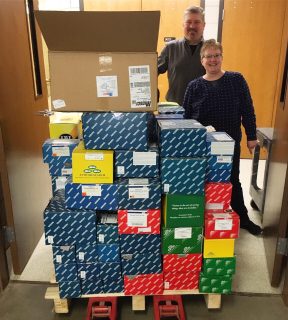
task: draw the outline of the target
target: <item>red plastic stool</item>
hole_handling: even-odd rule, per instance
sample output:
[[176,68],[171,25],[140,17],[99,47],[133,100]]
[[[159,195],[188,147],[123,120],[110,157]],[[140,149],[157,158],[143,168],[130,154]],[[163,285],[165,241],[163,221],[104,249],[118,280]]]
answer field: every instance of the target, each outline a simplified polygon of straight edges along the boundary
[[117,297],[91,297],[93,298],[89,298],[87,310],[86,320],[92,320],[102,318],[107,318],[111,320],[116,320],[117,310]]
[[182,297],[179,295],[164,295],[162,296],[155,296],[153,297],[154,317],[155,320],[159,320],[162,318],[169,317],[173,317],[173,316],[180,320],[185,320],[185,315],[183,306],[182,301]]

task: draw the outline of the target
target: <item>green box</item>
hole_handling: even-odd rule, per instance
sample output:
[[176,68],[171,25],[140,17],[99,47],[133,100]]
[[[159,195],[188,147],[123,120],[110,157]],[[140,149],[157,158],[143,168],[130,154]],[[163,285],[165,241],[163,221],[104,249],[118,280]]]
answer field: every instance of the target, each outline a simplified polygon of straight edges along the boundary
[[207,258],[203,259],[203,261],[202,272],[207,276],[218,276],[231,275],[235,274],[236,266],[236,256],[229,258]]
[[170,228],[162,227],[162,254],[179,254],[198,253],[202,253],[203,233],[203,227],[192,227]]
[[232,277],[231,275],[219,276],[207,276],[202,273],[200,273],[199,290],[199,292],[204,293],[214,293],[227,294],[231,293],[232,285]]
[[167,227],[190,227],[203,226],[204,220],[204,196],[198,195],[174,195],[167,194],[164,199],[164,206],[163,210],[164,226]]

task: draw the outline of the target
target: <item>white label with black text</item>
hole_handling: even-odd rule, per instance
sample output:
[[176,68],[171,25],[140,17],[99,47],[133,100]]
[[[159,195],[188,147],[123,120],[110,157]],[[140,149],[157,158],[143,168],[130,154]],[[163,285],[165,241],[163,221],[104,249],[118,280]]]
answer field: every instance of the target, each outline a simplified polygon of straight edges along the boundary
[[125,174],[125,167],[123,166],[117,166],[117,174]]
[[133,165],[137,166],[148,165],[156,165],[156,152],[133,152]]
[[187,239],[192,237],[192,228],[175,228],[174,235],[174,239]]
[[70,155],[70,151],[69,147],[58,147],[54,146],[54,148],[52,145],[52,156],[54,157],[58,156],[56,157],[69,157]]
[[98,97],[117,97],[118,95],[118,87],[117,76],[111,76],[113,75],[109,76],[96,76],[97,98]]
[[128,211],[127,216],[127,225],[130,227],[147,227],[147,216],[148,216],[146,212],[144,211],[140,212],[142,211],[135,213],[137,212],[132,212]]
[[227,219],[223,220],[216,220],[215,223],[215,230],[232,230],[232,223],[233,223],[232,219]]
[[85,160],[96,160],[100,161],[104,160],[104,154],[102,153],[85,153]]
[[102,193],[102,189],[100,185],[82,185],[82,196],[95,196],[100,197]]
[[129,187],[129,199],[142,199],[149,198],[149,188],[147,187],[137,187],[139,188],[133,187]]

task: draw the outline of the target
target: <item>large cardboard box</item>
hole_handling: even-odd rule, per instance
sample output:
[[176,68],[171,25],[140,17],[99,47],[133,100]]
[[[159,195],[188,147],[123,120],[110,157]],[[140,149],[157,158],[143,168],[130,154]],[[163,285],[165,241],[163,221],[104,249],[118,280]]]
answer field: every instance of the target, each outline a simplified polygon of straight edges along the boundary
[[51,91],[52,109],[59,111],[151,111],[157,109],[157,44],[160,15],[160,11],[98,12],[84,12],[36,11],[35,16],[49,50],[49,60],[51,80]]

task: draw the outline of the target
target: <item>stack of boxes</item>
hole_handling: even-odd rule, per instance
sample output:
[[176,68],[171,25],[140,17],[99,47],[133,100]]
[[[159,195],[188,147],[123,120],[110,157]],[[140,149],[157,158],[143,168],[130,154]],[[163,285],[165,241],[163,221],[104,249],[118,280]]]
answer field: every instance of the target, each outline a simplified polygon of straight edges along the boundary
[[217,132],[212,133],[207,133],[207,145],[208,153],[205,190],[206,196],[204,238],[203,266],[200,278],[200,283],[199,288],[200,292],[211,293],[230,293],[232,284],[232,276],[235,272],[236,258],[234,255],[234,241],[239,235],[239,218],[237,214],[229,209],[231,198],[232,186],[229,182],[231,173],[234,148],[234,140],[225,133]]
[[[84,294],[123,292],[128,295],[162,294],[163,290],[192,290],[198,288],[199,274],[202,269],[200,288],[201,292],[230,292],[207,286],[206,282],[231,280],[231,276],[235,270],[234,239],[237,235],[237,215],[224,211],[230,207],[231,187],[228,181],[231,168],[231,139],[222,133],[207,136],[205,127],[196,121],[183,119],[184,109],[179,106],[159,107],[158,128],[152,130],[152,137],[158,131],[160,146],[160,157],[157,147],[148,144],[151,129],[149,125],[150,113],[156,105],[157,85],[156,53],[159,12],[42,12],[35,14],[48,46],[51,78],[52,110],[57,111],[73,111],[82,112],[83,141],[76,140],[47,140],[43,146],[44,162],[49,163],[53,189],[53,197],[44,212],[45,241],[52,246],[56,277],[59,286],[61,298],[78,297]],[[123,36],[118,43],[109,41],[116,31],[114,25],[123,25]],[[205,227],[204,261],[202,255],[204,217],[206,208]],[[69,134],[55,137],[64,138],[77,137],[73,129]],[[215,251],[209,241],[217,241]],[[163,224],[161,228],[161,205],[162,205]],[[223,141],[229,150],[223,151]],[[113,21],[109,26],[105,21]]]
[[199,273],[201,269],[202,261],[203,224],[204,220],[204,187],[206,163],[206,128],[194,120],[171,120],[158,120],[159,128],[159,135],[161,162],[161,178],[163,197],[163,213],[162,242],[164,282],[164,289],[169,290],[187,290],[198,289]]

